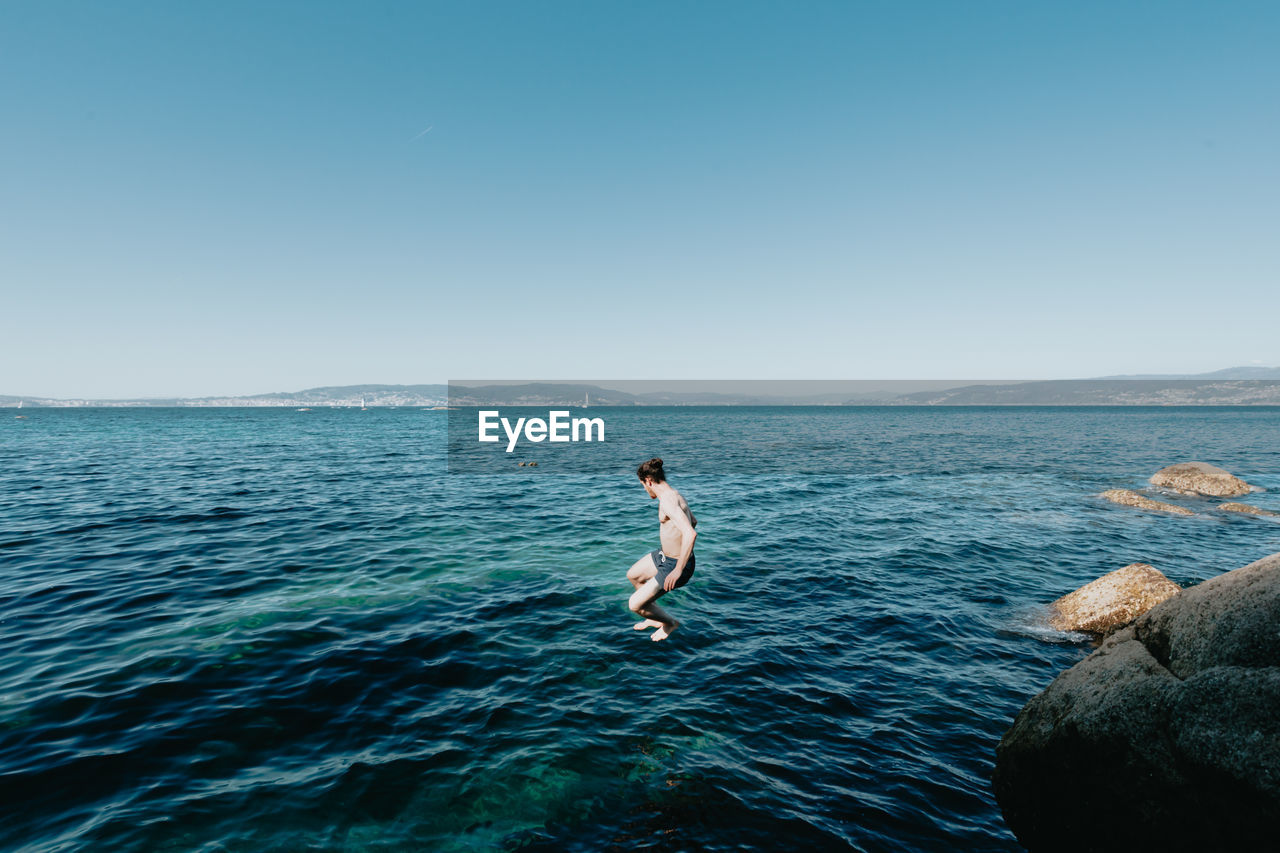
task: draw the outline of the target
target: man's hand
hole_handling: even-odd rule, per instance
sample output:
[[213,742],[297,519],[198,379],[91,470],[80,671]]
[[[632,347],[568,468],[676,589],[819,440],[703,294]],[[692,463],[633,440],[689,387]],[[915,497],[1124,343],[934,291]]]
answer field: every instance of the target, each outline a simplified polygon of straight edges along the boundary
[[663,589],[668,592],[673,590],[682,572],[682,569],[675,569],[665,578],[663,585]]

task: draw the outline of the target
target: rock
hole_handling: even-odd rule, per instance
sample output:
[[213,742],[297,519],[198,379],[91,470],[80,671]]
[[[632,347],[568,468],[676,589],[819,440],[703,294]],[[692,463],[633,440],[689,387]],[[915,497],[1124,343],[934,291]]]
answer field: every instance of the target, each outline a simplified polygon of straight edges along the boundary
[[1162,469],[1150,478],[1151,484],[1186,494],[1220,497],[1231,497],[1249,493],[1252,489],[1248,483],[1234,476],[1225,470],[1203,462],[1188,462],[1173,465]]
[[518,467],[524,467],[526,466],[526,462],[522,461],[518,463]]
[[1219,511],[1220,510],[1258,516],[1273,516],[1280,517],[1280,513],[1278,513],[1241,503],[1229,502],[1218,506]]
[[1158,604],[1174,596],[1181,588],[1149,564],[1134,563],[1112,572],[1053,602],[1050,606],[1050,625],[1057,630],[1086,632],[1103,634],[1128,624]]
[[532,461],[528,463],[529,468],[530,467],[536,467],[538,466],[538,462],[534,461]]
[[1103,641],[1098,650],[1061,675],[1021,711],[997,748],[993,788],[1007,823],[1022,844],[1032,850],[1224,850],[1271,849],[1280,820],[1280,566],[1279,553],[1181,592]]
[[1150,499],[1130,490],[1120,489],[1114,489],[1102,492],[1101,497],[1115,503],[1139,508],[1152,511],[1160,511],[1183,515],[1194,515],[1191,511],[1183,507]]

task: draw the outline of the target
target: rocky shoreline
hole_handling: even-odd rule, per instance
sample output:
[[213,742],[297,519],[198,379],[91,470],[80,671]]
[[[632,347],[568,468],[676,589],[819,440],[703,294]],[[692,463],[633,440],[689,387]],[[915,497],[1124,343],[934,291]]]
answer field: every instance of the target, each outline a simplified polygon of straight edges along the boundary
[[[1262,490],[1220,468],[1201,462],[1187,462],[1168,466],[1155,473],[1148,481],[1160,494],[1205,499],[1235,497]],[[1101,493],[1100,497],[1111,502],[1149,511],[1191,516],[1196,514],[1193,510],[1180,505],[1158,500],[1130,489],[1110,489]],[[1239,502],[1231,501],[1209,506],[1216,510],[1265,517],[1280,517],[1280,514]]]
[[[992,785],[1006,822],[1021,843],[1030,850],[1263,849],[1280,826],[1280,552],[1183,590],[1149,564],[1129,564],[1050,604],[1049,623],[1057,629],[1093,633],[1102,643],[1090,656],[1061,674],[1023,708],[997,748]],[[1185,463],[1164,469],[1151,478],[1152,486],[1199,498],[1233,497],[1257,490],[1227,472],[1201,463]],[[1145,510],[1195,515],[1183,507],[1157,502],[1124,490],[1142,501],[1115,501]],[[1252,515],[1275,515],[1247,504],[1214,505],[1215,509]]]

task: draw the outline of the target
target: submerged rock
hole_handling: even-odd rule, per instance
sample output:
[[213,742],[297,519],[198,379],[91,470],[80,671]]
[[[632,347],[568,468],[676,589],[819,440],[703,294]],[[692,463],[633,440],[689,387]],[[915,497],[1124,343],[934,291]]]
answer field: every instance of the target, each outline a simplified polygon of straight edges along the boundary
[[1218,509],[1226,511],[1258,516],[1267,516],[1280,517],[1280,513],[1275,512],[1263,509],[1250,505],[1234,502],[1230,502],[1219,505]]
[[1155,606],[1177,594],[1181,588],[1148,563],[1134,563],[1112,572],[1053,602],[1050,606],[1050,625],[1060,631],[1079,631],[1102,634],[1126,625]]
[[1231,850],[1271,848],[1280,822],[1280,657],[1280,553],[1180,592],[1105,640],[1097,651],[1061,675],[1021,711],[997,748],[993,788],[1006,820],[1020,842],[1031,850]]
[[1101,497],[1115,503],[1153,511],[1160,511],[1183,515],[1193,515],[1194,513],[1183,507],[1150,499],[1133,491],[1124,489],[1114,489],[1102,492]]
[[1217,497],[1231,497],[1249,493],[1252,489],[1250,485],[1221,468],[1201,462],[1187,462],[1169,466],[1160,470],[1149,479],[1151,484],[1183,493]]

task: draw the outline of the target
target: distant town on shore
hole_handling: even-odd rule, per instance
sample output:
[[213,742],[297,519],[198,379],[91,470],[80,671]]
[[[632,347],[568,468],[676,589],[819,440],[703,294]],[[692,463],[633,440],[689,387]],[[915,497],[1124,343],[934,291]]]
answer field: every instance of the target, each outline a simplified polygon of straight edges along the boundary
[[[103,407],[325,407],[331,408],[485,406],[491,405],[526,406],[816,405],[837,406],[880,405],[939,406],[978,405],[1175,405],[1193,406],[1280,405],[1280,368],[1238,367],[1197,375],[1121,376],[1071,380],[1014,381],[1010,380],[972,381],[916,380],[889,381],[753,382],[748,380],[644,382],[621,381],[610,385],[566,382],[519,382],[515,383],[325,386],[298,391],[224,397],[111,399],[68,399],[33,396],[0,395],[0,406],[42,408]],[[642,383],[648,391],[622,390]]]

